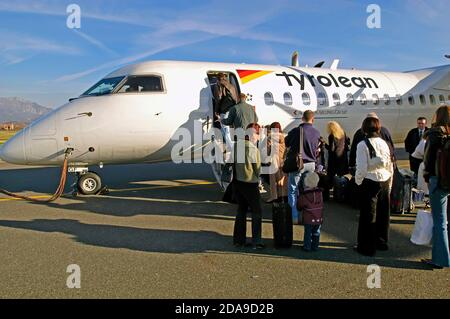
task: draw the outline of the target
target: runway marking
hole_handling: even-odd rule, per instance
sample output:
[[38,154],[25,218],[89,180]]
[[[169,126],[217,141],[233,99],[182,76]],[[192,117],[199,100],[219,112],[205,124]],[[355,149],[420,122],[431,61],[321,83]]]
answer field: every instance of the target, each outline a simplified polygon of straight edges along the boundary
[[[165,189],[183,187],[193,186],[210,185],[216,184],[216,182],[196,182],[198,183],[194,183],[179,185],[167,185],[155,186],[147,187],[135,188],[113,189],[109,189],[110,193],[114,193],[132,191],[154,190],[159,189]],[[0,198],[0,202],[15,201],[24,201],[23,199],[17,198]],[[45,195],[41,195],[39,196],[33,196],[30,198],[37,199],[44,199],[52,197],[50,195],[44,196]],[[105,197],[107,196],[103,196],[101,197]],[[113,198],[115,197],[110,197]]]
[[[13,201],[21,201],[25,199],[15,198],[0,198],[0,202]],[[47,199],[51,197],[50,195],[44,196],[45,195],[41,195],[39,196],[32,196],[29,198],[38,199]]]
[[114,189],[110,189],[110,192],[114,193],[115,192],[137,191],[148,190],[160,189],[164,189],[182,187],[194,186],[207,185],[212,185],[217,183],[215,182],[200,182],[196,183],[187,184],[179,185],[168,185],[154,186],[148,187],[134,188]]
[[186,200],[164,199],[158,198],[138,197],[134,197],[114,196],[102,195],[101,198],[120,200],[135,200],[151,202],[171,203],[184,204],[211,204],[211,203],[216,204],[223,203],[220,201],[208,201],[210,200],[202,201],[192,201]]

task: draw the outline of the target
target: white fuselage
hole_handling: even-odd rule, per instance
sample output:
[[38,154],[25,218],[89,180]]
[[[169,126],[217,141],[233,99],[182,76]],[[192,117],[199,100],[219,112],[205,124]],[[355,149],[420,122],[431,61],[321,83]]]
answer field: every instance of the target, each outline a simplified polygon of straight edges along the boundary
[[[66,148],[74,148],[70,161],[71,166],[165,161],[170,160],[173,135],[181,126],[191,131],[196,123],[210,128],[213,115],[213,105],[211,85],[208,78],[209,72],[226,72],[235,75],[240,91],[251,96],[250,104],[255,105],[260,124],[265,125],[278,121],[287,132],[300,123],[302,112],[308,109],[316,112],[315,124],[326,137],[326,123],[332,120],[338,121],[350,137],[358,129],[367,113],[376,111],[384,126],[390,130],[395,141],[401,143],[409,129],[415,127],[416,117],[423,116],[430,118],[440,103],[450,100],[450,65],[411,72],[401,73],[354,70],[287,67],[279,66],[169,61],[153,61],[128,66],[109,74],[106,78],[140,75],[160,75],[165,89],[160,92],[136,93],[115,93],[99,96],[81,97],[56,109],[20,132],[0,149],[0,158],[12,163],[31,165],[61,165]],[[255,71],[264,71],[260,77],[247,75]],[[409,101],[412,96],[414,104]]]

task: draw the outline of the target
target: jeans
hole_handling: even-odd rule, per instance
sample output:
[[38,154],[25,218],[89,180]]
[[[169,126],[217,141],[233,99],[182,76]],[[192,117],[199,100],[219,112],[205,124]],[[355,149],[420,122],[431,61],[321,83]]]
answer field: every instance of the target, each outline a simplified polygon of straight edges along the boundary
[[319,247],[320,237],[321,225],[304,225],[304,244],[303,246],[305,250],[317,250]]
[[[232,138],[231,137],[230,126],[227,126],[223,124],[221,124],[221,131],[228,150],[232,150],[233,144]],[[221,114],[220,117],[221,120],[226,119],[228,118],[229,114],[229,112],[223,114]]]
[[447,210],[449,193],[439,188],[437,177],[431,175],[429,182],[429,192],[433,222],[433,232],[432,255],[432,260],[433,264],[443,267],[450,267],[449,244],[447,225]]
[[294,220],[299,218],[299,213],[296,206],[297,202],[298,192],[298,186],[301,180],[301,177],[303,173],[310,171],[315,171],[315,164],[316,163],[313,162],[309,163],[305,163],[304,166],[303,170],[299,172],[293,172],[288,174],[288,202],[291,208],[292,208],[292,212],[293,218]]
[[234,244],[240,245],[244,245],[246,241],[247,213],[249,206],[251,211],[252,237],[252,244],[255,245],[262,244],[262,210],[260,192],[259,193],[258,183],[247,183],[234,180],[233,185],[235,197],[238,204],[238,209],[235,221],[233,239]]

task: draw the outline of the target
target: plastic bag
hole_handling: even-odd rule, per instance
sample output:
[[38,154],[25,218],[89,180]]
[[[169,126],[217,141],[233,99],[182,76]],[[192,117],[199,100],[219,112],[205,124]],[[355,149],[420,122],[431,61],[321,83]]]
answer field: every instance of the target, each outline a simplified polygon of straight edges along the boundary
[[417,215],[413,232],[411,238],[411,242],[417,245],[429,245],[432,239],[433,224],[433,220],[432,215],[430,212],[423,210],[419,210]]

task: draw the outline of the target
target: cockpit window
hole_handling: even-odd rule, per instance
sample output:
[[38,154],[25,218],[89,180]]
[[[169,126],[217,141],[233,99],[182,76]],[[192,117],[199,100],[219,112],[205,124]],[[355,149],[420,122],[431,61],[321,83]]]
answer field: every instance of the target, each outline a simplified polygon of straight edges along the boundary
[[162,78],[158,76],[153,75],[151,76],[129,76],[123,85],[116,93],[131,93],[152,92],[162,92],[164,91],[162,83]]
[[89,89],[86,92],[81,95],[83,96],[99,96],[108,94],[112,93],[112,92],[116,87],[124,78],[124,76],[120,77],[108,78],[101,80]]

